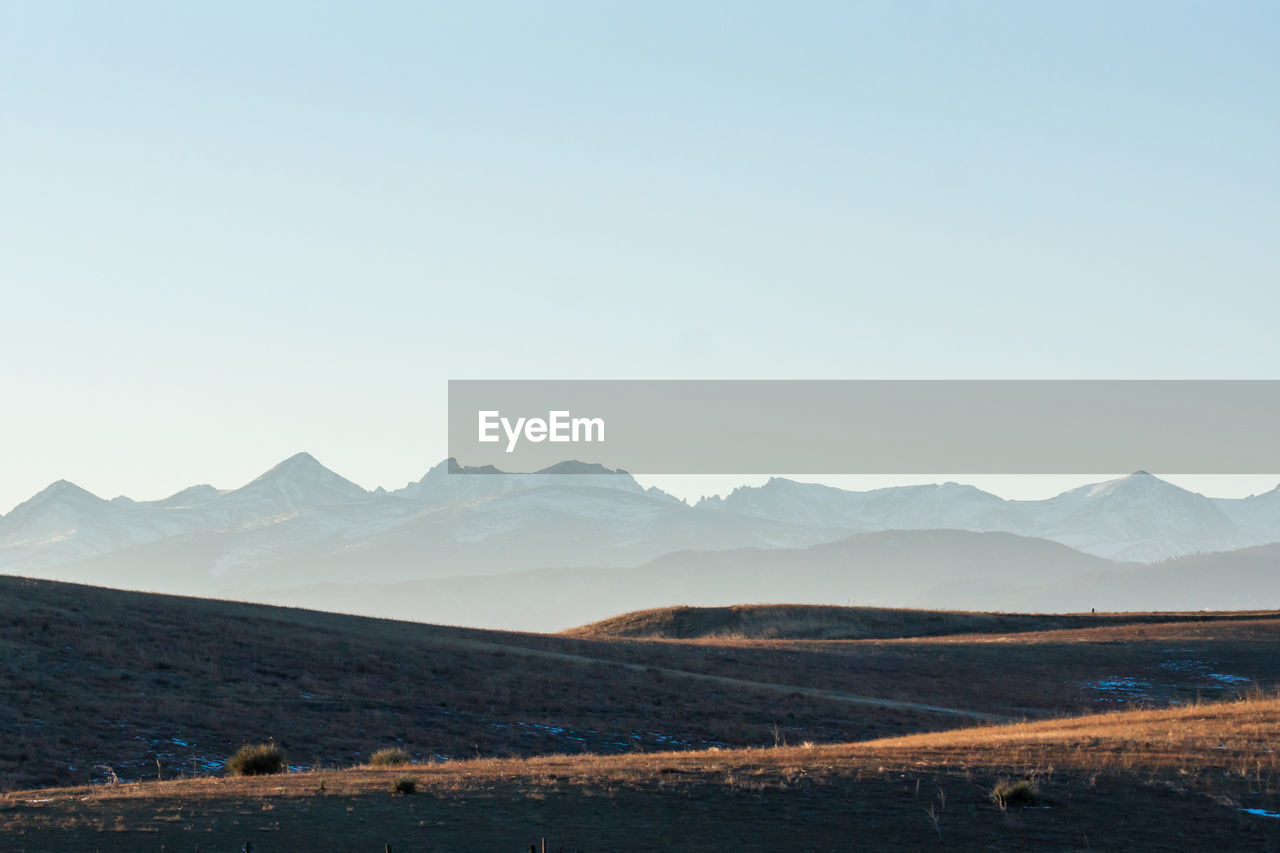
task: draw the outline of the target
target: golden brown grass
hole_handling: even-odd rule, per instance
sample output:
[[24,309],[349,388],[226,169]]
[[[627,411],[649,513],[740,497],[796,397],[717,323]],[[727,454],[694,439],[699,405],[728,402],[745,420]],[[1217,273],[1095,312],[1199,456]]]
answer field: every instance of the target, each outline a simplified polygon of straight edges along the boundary
[[[1259,697],[1240,701],[971,728],[852,744],[621,755],[542,756],[528,759],[484,759],[415,766],[410,778],[402,768],[369,768],[252,778],[217,778],[14,792],[0,798],[0,828],[15,850],[72,849],[131,850],[141,841],[222,846],[252,838],[256,849],[294,849],[295,845],[441,847],[452,849],[523,849],[540,837],[560,838],[566,850],[649,847],[709,850],[764,844],[817,849],[879,845],[893,837],[895,849],[930,849],[942,840],[949,849],[1206,849],[1270,849],[1280,841],[1280,826],[1242,812],[1242,804],[1269,811],[1280,806],[1275,746],[1280,738],[1280,699]],[[415,796],[403,798],[403,779],[412,778]],[[996,803],[992,792],[1012,792]]]
[[397,747],[390,747],[377,750],[370,756],[367,765],[377,767],[392,767],[411,764],[413,759],[404,749]]
[[[801,772],[837,775],[883,773],[889,768],[940,766],[1018,771],[1040,768],[1107,770],[1153,774],[1213,769],[1280,776],[1280,697],[1257,697],[1174,708],[1126,711],[999,725],[987,725],[854,743],[820,745],[806,742],[795,746],[603,755],[550,755],[525,758],[485,758],[417,765],[412,770],[423,788],[439,792],[468,790],[497,781],[513,781],[532,787],[563,784],[598,786],[613,783],[642,783],[665,775],[696,776],[721,784],[726,777],[789,776]],[[1,796],[10,803],[38,798],[106,799],[168,797],[309,796],[320,791],[319,780],[324,779],[324,794],[355,794],[385,789],[389,780],[403,775],[404,767],[363,765],[341,770],[315,771],[268,777],[210,777],[169,781],[10,792]]]
[[855,754],[908,755],[915,761],[942,761],[972,766],[1030,767],[1039,766],[1122,769],[1149,772],[1180,771],[1192,768],[1246,768],[1250,773],[1280,774],[1280,755],[1275,750],[1280,741],[1280,698],[1270,697],[1215,703],[1199,703],[1184,707],[1129,711],[915,735],[878,740],[846,747]]

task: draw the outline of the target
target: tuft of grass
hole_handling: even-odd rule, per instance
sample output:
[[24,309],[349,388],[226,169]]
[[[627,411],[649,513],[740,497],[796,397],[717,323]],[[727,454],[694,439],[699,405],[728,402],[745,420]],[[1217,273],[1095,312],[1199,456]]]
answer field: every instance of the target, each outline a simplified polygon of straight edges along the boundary
[[391,790],[394,795],[410,795],[416,793],[417,781],[414,777],[406,776],[400,776],[393,780],[391,784]]
[[1036,800],[1036,787],[1034,781],[1027,779],[1013,780],[1001,779],[994,786],[990,795],[991,799],[1002,811],[1013,805],[1023,806],[1034,804]]
[[370,756],[368,764],[374,766],[389,767],[403,765],[411,763],[411,756],[404,750],[400,748],[384,748],[376,751]]
[[236,776],[250,776],[276,774],[284,771],[287,766],[282,752],[275,744],[245,744],[225,762],[226,773]]

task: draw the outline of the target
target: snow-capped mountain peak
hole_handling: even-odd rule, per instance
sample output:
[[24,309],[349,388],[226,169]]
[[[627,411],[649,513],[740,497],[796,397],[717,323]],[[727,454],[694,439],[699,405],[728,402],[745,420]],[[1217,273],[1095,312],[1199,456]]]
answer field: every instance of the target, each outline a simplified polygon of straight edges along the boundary
[[54,508],[70,511],[81,510],[91,510],[105,505],[109,502],[66,480],[58,480],[12,510],[4,519],[16,523],[24,519],[29,519],[37,514],[47,512]]
[[432,467],[422,479],[392,494],[433,505],[472,501],[488,497],[533,489],[554,488],[596,488],[615,489],[639,494],[645,491],[628,472],[618,469],[610,469],[602,465],[569,460],[532,473],[506,473],[492,466],[474,467],[462,466],[452,457]]
[[169,508],[177,508],[198,506],[213,500],[226,492],[220,490],[208,484],[201,484],[188,487],[166,498],[154,502],[157,506]]
[[822,484],[804,483],[774,476],[761,487],[738,487],[726,498],[705,498],[697,506],[707,511],[724,511],[794,523],[859,530],[939,528],[974,529],[1020,529],[1015,510],[1011,510],[1001,498],[971,486],[952,483],[890,487],[864,492],[853,492]]
[[1230,550],[1250,543],[1213,500],[1170,483],[1142,470],[1127,476],[1070,490],[1046,501],[1024,502],[1024,506],[1036,505],[1037,534],[1089,552],[1116,559],[1150,561],[1208,550]]
[[1259,538],[1280,538],[1280,485],[1269,491],[1241,499],[1217,499],[1213,502],[1234,522],[1244,530]]
[[1192,494],[1145,471],[1139,470],[1127,476],[1083,487],[1078,490],[1083,492],[1085,497],[1090,499],[1122,494],[1147,497],[1153,496],[1163,490],[1174,490],[1188,494]]
[[370,495],[366,490],[325,467],[309,453],[302,452],[286,459],[244,486],[221,495],[216,500],[219,504],[251,507],[264,514],[292,512],[311,507],[356,502]]
[[539,470],[535,474],[546,475],[603,475],[607,476],[614,475],[630,477],[629,473],[621,469],[610,469],[598,463],[587,463],[576,460],[566,460]]
[[305,479],[330,478],[342,479],[335,473],[321,464],[316,458],[309,453],[304,451],[289,457],[262,474],[255,481],[287,478],[297,480]]
[[41,504],[53,501],[64,502],[81,502],[94,504],[106,502],[102,498],[65,479],[59,479],[51,484],[20,506]]
[[58,480],[15,508],[3,518],[3,525],[0,529],[0,544],[6,545],[24,542],[42,542],[61,537],[74,530],[87,520],[100,515],[111,506],[109,502],[66,480]]

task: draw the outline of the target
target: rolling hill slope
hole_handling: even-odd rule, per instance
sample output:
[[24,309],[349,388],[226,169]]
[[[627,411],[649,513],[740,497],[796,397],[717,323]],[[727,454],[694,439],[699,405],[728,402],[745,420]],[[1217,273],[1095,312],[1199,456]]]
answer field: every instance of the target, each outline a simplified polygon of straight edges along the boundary
[[1280,620],[1275,617],[1108,626],[1074,631],[857,641],[656,641],[567,637],[447,628],[290,609],[152,595],[0,576],[0,677],[9,688],[0,697],[0,788],[83,782],[214,772],[241,741],[274,738],[296,767],[345,766],[383,746],[400,745],[421,761],[471,757],[764,745],[779,741],[840,742],[953,727],[961,719],[1045,715],[1137,701],[1164,704],[1280,683]]
[[1268,618],[1280,616],[1276,611],[1221,614],[1144,612],[1089,614],[1004,613],[914,610],[803,605],[739,605],[730,607],[673,607],[628,613],[562,632],[566,637],[603,638],[761,640],[791,639],[814,640],[853,640],[956,636],[968,634],[1019,634],[1110,626]]

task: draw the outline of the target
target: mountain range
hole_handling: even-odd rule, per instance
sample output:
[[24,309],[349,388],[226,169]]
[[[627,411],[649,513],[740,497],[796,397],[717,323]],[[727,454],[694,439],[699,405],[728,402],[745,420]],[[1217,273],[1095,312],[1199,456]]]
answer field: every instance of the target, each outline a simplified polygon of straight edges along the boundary
[[[1280,541],[1280,488],[1246,499],[1211,499],[1141,472],[1037,501],[1012,501],[956,482],[858,492],[778,478],[690,505],[654,488],[645,489],[625,472],[572,461],[525,476],[462,466],[448,459],[402,489],[367,491],[300,452],[236,490],[194,485],[160,501],[104,500],[64,480],[54,483],[0,518],[0,572],[127,588],[303,604],[412,618],[425,614],[498,627],[530,627],[537,619],[494,621],[507,601],[517,615],[538,601],[541,615],[562,627],[635,607],[773,600],[994,607],[999,602],[1043,603],[1034,591],[1082,580],[1061,590],[1097,602],[1107,597],[1088,585],[1121,571],[1128,582],[1177,558],[1233,552]],[[1252,567],[1280,558],[1276,547],[1232,562]]]
[[727,496],[703,499],[696,507],[806,525],[861,530],[950,528],[974,531],[999,531],[1053,540],[1091,554],[1119,560],[1149,562],[1201,552],[1222,551],[1280,541],[1280,486],[1266,493],[1241,499],[1212,499],[1139,471],[1126,477],[1076,488],[1044,501],[1006,500],[971,486],[953,483],[898,487],[858,492],[776,478],[759,487],[740,487]]

